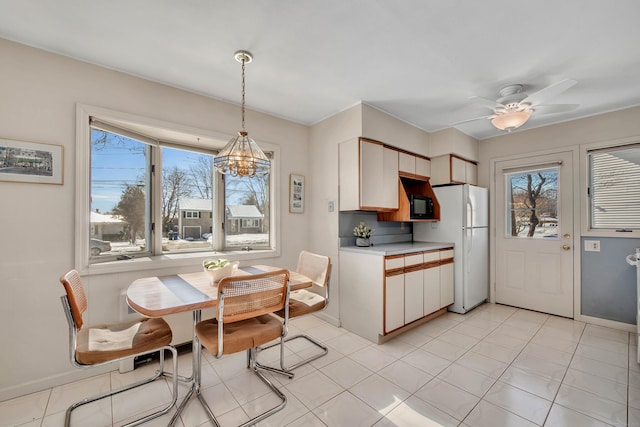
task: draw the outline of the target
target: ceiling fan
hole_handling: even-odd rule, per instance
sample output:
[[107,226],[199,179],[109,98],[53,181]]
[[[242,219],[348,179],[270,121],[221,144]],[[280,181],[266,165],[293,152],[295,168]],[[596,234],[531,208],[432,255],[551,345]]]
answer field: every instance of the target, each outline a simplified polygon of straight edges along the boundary
[[560,94],[576,84],[576,80],[566,79],[550,85],[530,95],[524,92],[524,84],[514,84],[503,87],[499,92],[500,97],[495,101],[476,96],[469,97],[474,102],[492,110],[493,114],[474,118],[454,123],[453,125],[479,120],[489,119],[494,126],[501,130],[511,131],[518,128],[527,122],[533,112],[545,114],[564,112],[575,110],[579,104],[544,104],[544,102]]

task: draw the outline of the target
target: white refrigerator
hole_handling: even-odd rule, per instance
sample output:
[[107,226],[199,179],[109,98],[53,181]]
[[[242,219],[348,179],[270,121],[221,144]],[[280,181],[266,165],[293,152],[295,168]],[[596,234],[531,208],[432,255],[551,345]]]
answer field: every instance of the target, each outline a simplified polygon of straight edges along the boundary
[[488,278],[489,274],[488,254],[489,250],[488,231],[488,189],[465,184],[439,187],[433,189],[437,200],[440,205],[440,221],[427,223],[413,223],[413,241],[441,242],[454,243],[454,304],[449,307],[449,311],[464,314],[489,298]]

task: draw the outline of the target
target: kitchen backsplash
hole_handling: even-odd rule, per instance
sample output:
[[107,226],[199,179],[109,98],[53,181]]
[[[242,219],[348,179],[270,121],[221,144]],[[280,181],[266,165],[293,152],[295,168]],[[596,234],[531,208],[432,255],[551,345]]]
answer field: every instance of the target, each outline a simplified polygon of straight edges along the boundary
[[351,246],[355,245],[355,236],[353,236],[353,230],[361,221],[374,231],[370,240],[372,245],[381,244],[405,242],[412,241],[412,224],[408,222],[395,222],[377,221],[377,215],[375,212],[355,211],[339,212],[339,230],[340,246]]

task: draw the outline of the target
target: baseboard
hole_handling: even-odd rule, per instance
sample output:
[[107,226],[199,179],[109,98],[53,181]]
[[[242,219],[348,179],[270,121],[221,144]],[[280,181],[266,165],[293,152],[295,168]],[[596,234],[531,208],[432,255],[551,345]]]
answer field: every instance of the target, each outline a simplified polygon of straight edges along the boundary
[[9,400],[32,393],[44,391],[51,388],[60,386],[69,383],[109,372],[118,370],[118,362],[113,362],[115,363],[85,370],[83,369],[76,369],[26,383],[22,383],[14,386],[5,388],[0,390],[0,401]]
[[630,324],[611,320],[594,317],[590,316],[580,315],[576,320],[582,322],[610,328],[630,332],[637,333],[637,326],[634,324]]
[[314,314],[314,315],[323,320],[331,324],[336,327],[340,327],[340,320],[323,312],[321,312]]

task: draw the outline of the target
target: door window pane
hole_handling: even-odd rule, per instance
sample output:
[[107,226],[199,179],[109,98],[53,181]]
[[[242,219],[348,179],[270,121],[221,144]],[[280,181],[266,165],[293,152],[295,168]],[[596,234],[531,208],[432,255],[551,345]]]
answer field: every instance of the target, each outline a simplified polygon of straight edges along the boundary
[[505,236],[521,238],[557,238],[559,222],[558,213],[558,188],[559,172],[558,168],[547,168],[538,170],[530,170],[506,174],[506,197],[507,203]]
[[91,170],[90,191],[91,197],[90,220],[90,256],[93,260],[131,253],[149,252],[150,230],[150,205],[149,201],[150,187],[148,170],[150,169],[150,146],[139,141],[104,131],[93,129],[91,133]]
[[243,248],[252,249],[269,247],[269,175],[250,178],[246,177],[234,177],[228,174],[224,177],[225,187],[225,248]]

